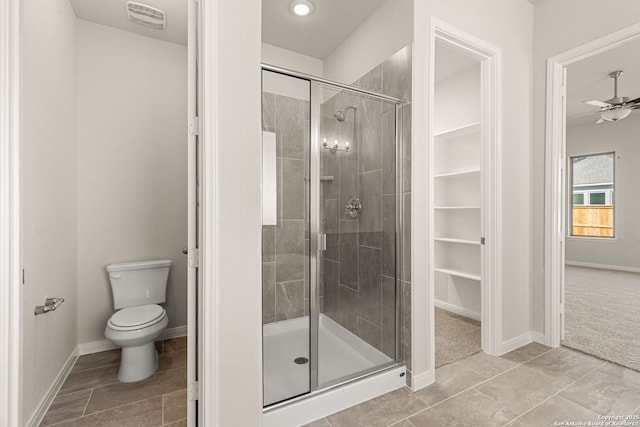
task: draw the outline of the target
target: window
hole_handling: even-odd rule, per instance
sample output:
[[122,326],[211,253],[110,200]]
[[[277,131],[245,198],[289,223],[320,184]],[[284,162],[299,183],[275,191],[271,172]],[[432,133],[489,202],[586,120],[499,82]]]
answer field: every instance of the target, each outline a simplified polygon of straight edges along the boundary
[[572,222],[571,231],[571,236],[608,237],[614,237],[614,162],[615,152],[571,157],[571,217]]

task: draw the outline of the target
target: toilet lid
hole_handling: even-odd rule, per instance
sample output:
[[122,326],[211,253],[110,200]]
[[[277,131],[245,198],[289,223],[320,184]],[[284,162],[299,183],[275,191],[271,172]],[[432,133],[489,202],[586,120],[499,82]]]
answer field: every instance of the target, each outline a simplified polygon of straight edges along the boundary
[[154,304],[145,305],[125,308],[117,312],[111,317],[110,322],[113,326],[125,328],[132,328],[152,323],[164,316],[165,312],[161,306]]

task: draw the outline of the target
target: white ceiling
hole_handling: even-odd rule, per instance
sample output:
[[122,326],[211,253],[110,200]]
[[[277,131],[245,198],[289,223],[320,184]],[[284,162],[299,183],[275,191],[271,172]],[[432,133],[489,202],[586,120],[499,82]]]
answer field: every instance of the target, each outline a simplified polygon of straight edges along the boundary
[[[593,114],[576,118],[571,118],[580,114],[597,111],[598,108],[584,104],[583,101],[590,100],[606,100],[613,97],[613,79],[607,76],[611,71],[622,70],[623,74],[618,80],[618,95],[634,99],[640,97],[640,54],[640,41],[628,43],[617,48],[609,50],[570,65],[567,68],[568,81],[567,86],[567,109],[568,125],[598,121],[599,114]],[[631,114],[640,114],[640,111],[636,111]]]
[[290,12],[290,5],[292,0],[262,0],[262,38],[263,42],[319,59],[324,59],[331,53],[373,13],[386,0],[310,0],[314,6],[314,12],[306,17],[299,17]]
[[151,37],[184,45],[187,44],[187,0],[138,0],[138,2],[163,10],[166,15],[166,28],[162,30],[151,29],[128,21],[126,5],[127,0],[70,0],[77,18],[108,26],[113,27]]

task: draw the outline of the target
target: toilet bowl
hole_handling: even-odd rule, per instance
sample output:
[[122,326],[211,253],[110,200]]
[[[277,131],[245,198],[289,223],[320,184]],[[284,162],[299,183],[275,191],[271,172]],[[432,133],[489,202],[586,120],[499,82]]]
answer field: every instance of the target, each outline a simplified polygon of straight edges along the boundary
[[117,312],[109,319],[104,336],[122,349],[118,380],[122,382],[137,382],[149,377],[158,369],[158,358],[154,340],[166,329],[169,321],[165,311],[161,306],[154,304],[126,308]]
[[171,260],[149,260],[147,261],[136,261],[111,264],[106,267],[112,290],[115,312],[108,321],[105,330],[105,337],[122,349],[118,380],[126,383],[140,381],[152,375],[158,369],[158,357],[154,342],[168,326],[169,320],[164,308],[158,304],[166,302],[166,288]]

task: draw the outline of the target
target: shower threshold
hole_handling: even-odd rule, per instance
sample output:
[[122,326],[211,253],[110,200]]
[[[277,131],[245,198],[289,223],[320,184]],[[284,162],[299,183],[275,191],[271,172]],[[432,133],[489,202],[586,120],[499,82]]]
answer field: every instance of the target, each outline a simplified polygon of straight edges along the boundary
[[304,317],[263,325],[264,371],[264,403],[268,405],[294,398],[265,409],[263,427],[298,426],[401,387],[405,385],[405,367],[356,336],[322,313],[319,323],[318,381],[322,389],[309,394],[309,363],[300,363],[309,357],[309,317]]

